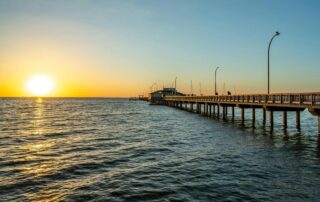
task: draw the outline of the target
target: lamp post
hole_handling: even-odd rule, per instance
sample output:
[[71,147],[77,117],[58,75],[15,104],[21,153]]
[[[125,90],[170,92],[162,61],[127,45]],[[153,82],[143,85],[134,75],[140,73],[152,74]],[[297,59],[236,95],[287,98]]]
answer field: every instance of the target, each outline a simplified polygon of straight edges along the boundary
[[215,94],[213,95],[217,95],[216,84],[216,78],[217,70],[221,67],[216,67],[215,72]]
[[175,77],[175,95],[177,94],[176,91],[177,92],[176,88],[177,82],[177,77]]
[[274,35],[272,37],[269,43],[268,50],[268,95],[270,92],[270,50],[271,44],[273,40],[275,37],[280,35],[280,32],[276,31]]

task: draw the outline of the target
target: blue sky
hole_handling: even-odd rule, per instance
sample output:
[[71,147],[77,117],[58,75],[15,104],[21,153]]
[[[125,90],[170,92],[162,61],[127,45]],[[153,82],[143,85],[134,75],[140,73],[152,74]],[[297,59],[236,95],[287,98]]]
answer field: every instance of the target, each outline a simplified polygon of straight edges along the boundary
[[[0,0],[0,24],[2,35],[0,42],[0,55],[6,62],[8,55],[15,54],[15,49],[32,44],[46,50],[52,48],[52,44],[60,44],[64,52],[78,58],[79,70],[95,72],[100,84],[105,81],[107,87],[120,88],[124,96],[129,95],[125,89],[127,85],[132,95],[147,91],[152,83],[157,82],[159,88],[165,85],[170,87],[176,75],[178,79],[178,89],[190,93],[190,80],[192,80],[196,94],[201,81],[203,93],[210,94],[213,90],[213,73],[216,66],[222,67],[218,73],[218,91],[224,89],[244,93],[266,93],[267,75],[267,45],[274,32],[278,30],[282,34],[273,41],[271,53],[271,92],[280,92],[319,91],[320,81],[319,77],[320,73],[320,25],[320,1],[312,0],[281,0],[275,1],[265,0],[230,0],[192,1],[188,0],[154,1],[118,1],[76,0],[59,1],[31,0],[27,1],[7,0]],[[0,66],[0,72],[5,73],[9,67],[4,62]],[[87,79],[88,84],[96,79]],[[71,66],[78,65],[73,62]]]

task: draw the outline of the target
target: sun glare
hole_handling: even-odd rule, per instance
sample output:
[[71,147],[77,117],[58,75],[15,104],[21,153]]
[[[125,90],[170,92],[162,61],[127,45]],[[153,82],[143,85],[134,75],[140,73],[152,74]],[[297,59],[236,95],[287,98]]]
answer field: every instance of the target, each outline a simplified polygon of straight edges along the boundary
[[42,96],[46,95],[52,91],[54,87],[54,83],[52,79],[49,77],[45,75],[38,75],[30,78],[27,82],[27,89],[34,95],[38,96]]

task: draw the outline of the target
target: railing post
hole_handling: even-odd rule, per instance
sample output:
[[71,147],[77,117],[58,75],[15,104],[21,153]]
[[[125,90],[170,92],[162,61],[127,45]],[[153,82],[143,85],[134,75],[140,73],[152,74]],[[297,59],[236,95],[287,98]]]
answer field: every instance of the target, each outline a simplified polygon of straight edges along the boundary
[[268,98],[269,98],[267,94],[265,97],[265,101],[266,105],[268,102]]
[[289,95],[289,104],[293,103],[292,102],[292,95]]
[[274,105],[275,101],[275,95],[272,95],[272,102]]
[[311,98],[311,105],[314,105],[314,95],[312,93]]

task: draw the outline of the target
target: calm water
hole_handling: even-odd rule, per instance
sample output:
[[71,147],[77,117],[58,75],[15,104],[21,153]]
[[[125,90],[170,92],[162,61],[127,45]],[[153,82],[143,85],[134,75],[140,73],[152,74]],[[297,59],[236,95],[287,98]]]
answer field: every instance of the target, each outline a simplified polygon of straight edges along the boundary
[[[302,128],[300,133],[294,128],[295,114],[288,113],[288,131],[281,130],[281,114],[275,113],[275,129],[272,134],[268,128],[263,128],[259,119],[255,129],[251,128],[251,123],[248,119],[245,127],[241,127],[239,121],[235,122],[218,120],[163,106],[150,106],[144,102],[114,99],[0,99],[0,201],[183,201],[316,201],[320,199],[320,144],[318,140],[316,119],[307,112],[303,113],[301,118]],[[251,117],[248,109],[247,118]],[[238,113],[236,120],[240,119]],[[258,112],[257,117],[262,117]]]

